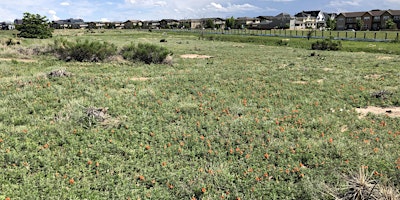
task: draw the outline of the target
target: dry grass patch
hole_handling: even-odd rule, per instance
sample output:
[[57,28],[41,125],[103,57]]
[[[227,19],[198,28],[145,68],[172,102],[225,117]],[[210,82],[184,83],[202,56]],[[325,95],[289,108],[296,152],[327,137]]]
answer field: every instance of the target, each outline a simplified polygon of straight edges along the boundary
[[387,56],[378,56],[377,59],[380,60],[389,60],[393,59],[393,57]]
[[37,61],[38,60],[31,59],[15,58],[0,58],[0,61],[5,61],[9,62],[14,61],[28,63],[32,63]]

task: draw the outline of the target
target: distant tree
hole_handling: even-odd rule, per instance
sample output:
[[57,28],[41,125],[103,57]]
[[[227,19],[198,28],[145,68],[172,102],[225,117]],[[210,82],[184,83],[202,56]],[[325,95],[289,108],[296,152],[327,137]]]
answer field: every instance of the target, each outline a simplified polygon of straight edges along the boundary
[[397,25],[392,19],[388,19],[385,23],[386,29],[396,29],[397,28],[396,24]]
[[233,28],[235,27],[235,20],[233,16],[231,17],[226,19],[226,27]]
[[17,25],[15,28],[21,32],[17,35],[20,37],[29,38],[36,38],[43,39],[52,37],[52,35],[53,29],[51,28],[46,16],[41,16],[38,14],[33,14],[26,12],[23,17],[23,21],[21,25]]
[[364,24],[363,20],[357,20],[356,29],[358,30],[362,30],[364,26]]
[[329,28],[331,30],[335,30],[336,28],[336,20],[329,18],[327,21],[326,26],[327,24],[327,28]]
[[213,20],[211,19],[209,19],[206,21],[205,28],[213,28],[211,29],[215,28],[215,24]]

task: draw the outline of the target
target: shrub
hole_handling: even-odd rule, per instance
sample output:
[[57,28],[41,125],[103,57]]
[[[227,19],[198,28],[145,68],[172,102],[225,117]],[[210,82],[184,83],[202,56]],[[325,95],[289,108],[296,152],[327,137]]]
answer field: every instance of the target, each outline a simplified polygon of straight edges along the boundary
[[114,45],[106,42],[93,41],[89,42],[88,40],[82,41],[78,40],[75,42],[70,42],[63,39],[58,39],[60,40],[55,40],[54,45],[54,53],[61,59],[66,61],[75,60],[81,62],[95,62],[102,61],[116,54],[118,48]]
[[121,50],[121,54],[123,57],[125,59],[133,61],[139,61],[144,62],[147,64],[155,63],[156,64],[163,63],[165,59],[166,59],[168,55],[173,54],[164,47],[151,44],[146,44],[140,43],[136,45],[135,44],[131,44],[125,47]]
[[316,43],[312,43],[312,47],[310,47],[314,50],[330,50],[335,51],[340,50],[342,46],[340,41],[336,42],[335,42],[331,39],[325,39],[325,40],[314,42]]

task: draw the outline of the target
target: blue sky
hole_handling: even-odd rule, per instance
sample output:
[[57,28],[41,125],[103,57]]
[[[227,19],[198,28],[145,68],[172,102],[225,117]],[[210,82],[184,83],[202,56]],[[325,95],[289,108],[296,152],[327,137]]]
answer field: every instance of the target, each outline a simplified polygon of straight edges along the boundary
[[396,9],[400,10],[400,0],[250,0],[156,0],[1,0],[0,5],[0,21],[12,21],[17,18],[22,18],[24,12],[28,12],[45,16],[51,21],[53,20],[73,18],[80,18],[86,21],[124,21],[129,19],[150,20],[158,20],[167,18],[172,19],[182,19],[212,17],[220,17],[225,18],[233,16],[235,17],[254,17],[262,15],[276,15],[283,12],[293,15],[303,10],[321,10],[329,12],[367,11],[373,9]]

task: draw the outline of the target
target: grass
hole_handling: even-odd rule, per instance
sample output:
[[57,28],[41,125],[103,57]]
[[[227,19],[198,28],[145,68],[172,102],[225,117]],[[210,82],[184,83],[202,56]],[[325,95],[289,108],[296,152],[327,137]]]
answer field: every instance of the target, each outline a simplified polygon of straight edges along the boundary
[[[291,39],[288,46],[226,41],[199,40],[198,35],[185,35],[124,31],[110,31],[91,33],[83,31],[55,32],[55,38],[82,39],[107,41],[120,47],[132,43],[151,43],[166,47],[174,53],[173,65],[160,65],[115,61],[100,63],[63,62],[47,55],[21,55],[15,52],[19,48],[45,47],[54,40],[23,40],[20,46],[1,47],[0,58],[12,56],[13,60],[0,60],[0,162],[2,170],[0,177],[0,198],[23,199],[39,198],[82,199],[257,199],[335,199],[324,191],[325,187],[339,188],[347,183],[342,174],[353,176],[363,166],[367,166],[374,180],[391,185],[398,192],[399,186],[400,119],[370,114],[360,119],[354,108],[369,106],[399,106],[400,95],[398,85],[400,56],[374,53],[323,52],[293,47]],[[198,54],[214,56],[209,59],[182,59],[181,54]],[[391,93],[385,98],[377,98],[370,94],[383,90]],[[59,69],[68,76],[48,76]],[[168,43],[158,43],[164,37]],[[28,58],[35,62],[23,62]]]

